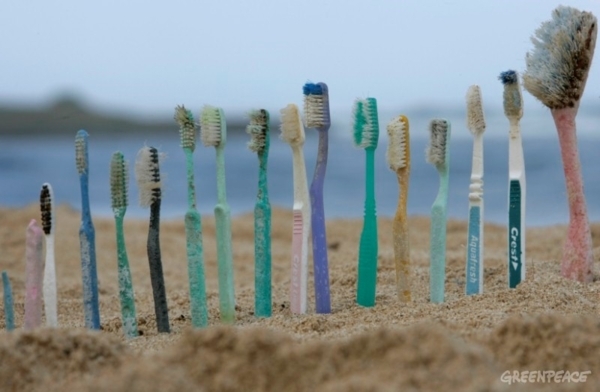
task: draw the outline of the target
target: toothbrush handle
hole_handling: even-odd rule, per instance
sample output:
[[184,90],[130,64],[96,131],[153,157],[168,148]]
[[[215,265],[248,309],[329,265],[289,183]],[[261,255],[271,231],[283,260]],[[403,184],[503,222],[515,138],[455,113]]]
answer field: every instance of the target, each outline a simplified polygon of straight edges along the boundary
[[509,288],[515,288],[525,277],[524,249],[525,241],[525,234],[523,225],[524,221],[524,199],[522,193],[522,188],[520,180],[511,180],[509,186],[509,208],[508,241],[509,248],[508,251]]
[[125,243],[123,225],[123,216],[119,215],[115,217],[118,267],[118,276],[119,294],[121,306],[123,329],[126,337],[134,337],[138,336],[136,313],[132,280]]
[[186,241],[186,248],[188,263],[188,271],[190,291],[190,305],[192,324],[194,328],[200,328],[208,326],[208,315],[206,295],[202,239],[201,218],[198,212],[194,209],[189,209],[186,213],[184,219],[185,223]]
[[466,295],[479,294],[483,293],[483,259],[482,255],[483,247],[483,206],[481,201],[471,201],[469,207],[469,215],[466,264]]
[[161,199],[157,198],[150,206],[150,220],[148,237],[147,242],[147,249],[155,309],[157,328],[158,332],[162,332],[166,333],[170,332],[170,326],[169,322],[168,309],[164,279],[161,256],[160,241],[160,211]]
[[217,245],[218,271],[220,308],[221,316],[221,320],[226,323],[233,323],[235,320],[235,302],[234,289],[233,266],[231,240],[231,224],[230,211],[228,205],[224,203],[218,203],[214,210],[216,223]]
[[261,198],[255,206],[254,213],[255,219],[254,223],[255,237],[255,315],[258,317],[270,317],[272,312],[271,305],[271,300],[272,296],[271,289],[271,207],[267,200]]
[[7,331],[12,331],[14,328],[14,308],[12,290],[10,282],[8,275],[6,271],[2,271],[3,291],[3,296],[5,316],[5,325]]
[[374,193],[374,149],[366,149],[366,195],[364,209],[364,222],[359,247],[358,271],[357,286],[357,303],[362,306],[370,307],[375,305],[376,290],[377,270],[378,245],[377,230],[376,205]]
[[446,208],[445,203],[436,201],[432,207],[431,212],[430,256],[430,299],[432,303],[443,303],[444,299],[446,243]]
[[311,216],[312,234],[315,290],[316,313],[331,313],[329,275],[326,232],[323,196],[323,187],[326,168],[327,163],[328,137],[327,131],[319,131],[319,142],[317,162],[313,179],[310,190],[311,206],[312,213]]
[[54,257],[55,253],[54,248],[54,234],[46,235],[46,253],[43,284],[44,310],[46,318],[46,324],[50,327],[58,327],[57,314],[57,299],[56,280],[55,261]]

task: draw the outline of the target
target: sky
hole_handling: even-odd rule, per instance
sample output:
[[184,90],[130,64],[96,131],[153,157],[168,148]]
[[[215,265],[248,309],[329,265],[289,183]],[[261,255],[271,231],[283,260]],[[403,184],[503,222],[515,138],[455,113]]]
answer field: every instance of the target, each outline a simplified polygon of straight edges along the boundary
[[[432,105],[464,105],[466,91],[471,84],[480,84],[484,105],[501,107],[503,87],[497,78],[500,72],[510,69],[525,71],[525,54],[532,49],[530,38],[542,22],[550,19],[552,10],[560,3],[600,15],[600,0],[566,0],[562,3],[548,0],[395,0],[358,1],[354,0],[230,0],[206,1],[106,0],[99,2],[75,0],[22,0],[2,2],[0,6],[0,105],[46,105],[59,94],[76,94],[92,107],[150,118],[171,115],[176,104],[183,104],[196,111],[205,103],[221,107],[227,112],[242,112],[261,107],[276,111],[290,103],[302,104],[302,85],[307,82],[327,82],[332,110],[350,110],[356,97],[376,97],[380,108],[394,110]],[[593,62],[582,103],[600,103],[600,59]],[[525,92],[524,106],[543,107]]]

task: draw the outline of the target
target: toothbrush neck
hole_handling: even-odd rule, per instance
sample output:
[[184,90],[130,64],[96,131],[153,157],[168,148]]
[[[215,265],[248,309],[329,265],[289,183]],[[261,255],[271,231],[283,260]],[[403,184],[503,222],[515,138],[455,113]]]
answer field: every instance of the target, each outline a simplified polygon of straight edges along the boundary
[[319,132],[318,150],[317,159],[313,181],[319,180],[317,181],[323,182],[326,170],[328,155],[328,131],[324,129],[320,129]]
[[193,153],[191,149],[185,147],[184,151],[186,159],[187,176],[188,192],[188,206],[191,210],[196,208],[195,181],[194,179],[193,158]]
[[258,198],[262,200],[268,200],[267,183],[267,170],[268,154],[268,150],[266,149],[258,154],[259,162],[259,169],[258,192]]
[[220,145],[216,147],[216,163],[217,185],[217,192],[218,202],[222,204],[226,201],[226,189],[225,170],[224,147]]

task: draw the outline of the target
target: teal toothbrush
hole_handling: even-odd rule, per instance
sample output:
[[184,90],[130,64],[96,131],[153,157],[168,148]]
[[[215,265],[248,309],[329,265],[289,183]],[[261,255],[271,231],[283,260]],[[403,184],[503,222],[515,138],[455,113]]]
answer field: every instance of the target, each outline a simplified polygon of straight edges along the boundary
[[123,330],[126,337],[131,338],[138,336],[135,302],[131,273],[126,248],[124,234],[123,223],[128,204],[128,173],[123,154],[119,151],[113,153],[110,165],[110,179],[111,203],[115,221],[115,225],[117,253],[118,281]]
[[201,222],[201,217],[196,207],[196,201],[193,162],[193,153],[195,149],[196,139],[196,129],[192,113],[183,106],[178,106],[175,111],[175,119],[179,125],[180,131],[181,145],[185,155],[186,161],[188,189],[188,210],[185,215],[186,247],[187,253],[192,325],[196,328],[204,327],[208,325],[208,316],[205,281],[202,235]]
[[224,155],[224,148],[226,144],[226,124],[223,109],[206,105],[202,110],[200,118],[201,122],[201,138],[204,145],[215,147],[216,153],[217,186],[218,202],[215,208],[215,216],[217,236],[217,249],[219,284],[219,292],[221,320],[226,323],[233,323],[235,319],[235,303],[231,231],[231,223],[230,210],[226,200],[225,162]]
[[372,98],[356,100],[354,107],[354,122],[353,133],[356,146],[365,149],[366,153],[365,187],[366,193],[364,209],[364,223],[359,246],[357,292],[357,303],[362,306],[369,307],[375,306],[377,273],[378,243],[375,192],[375,175],[374,171],[375,151],[378,143],[379,127],[376,99]]
[[430,250],[430,299],[432,303],[444,303],[444,297],[446,242],[447,203],[448,195],[449,173],[449,155],[450,125],[449,121],[442,119],[435,119],[430,122],[430,143],[426,152],[426,157],[427,161],[435,166],[440,176],[440,184],[438,193],[431,209]]
[[10,331],[14,330],[14,309],[12,289],[11,285],[10,280],[6,271],[2,271],[3,293],[3,297],[5,318],[5,322],[6,330]]
[[247,132],[252,137],[248,145],[249,149],[257,153],[259,161],[259,172],[258,193],[254,213],[255,247],[255,317],[270,317],[272,312],[271,305],[271,209],[268,195],[267,172],[267,164],[270,140],[269,135],[269,112],[263,109],[250,112],[250,123],[247,127]]

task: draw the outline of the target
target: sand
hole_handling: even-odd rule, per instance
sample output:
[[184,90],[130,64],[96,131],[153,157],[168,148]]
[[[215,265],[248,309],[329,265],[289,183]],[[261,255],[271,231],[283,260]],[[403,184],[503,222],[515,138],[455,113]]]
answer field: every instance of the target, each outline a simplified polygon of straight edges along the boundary
[[[161,222],[161,244],[172,334],[157,334],[146,253],[147,220],[126,219],[125,232],[134,285],[140,337],[128,340],[123,337],[118,296],[114,220],[95,217],[102,331],[84,330],[78,231],[80,214],[67,206],[57,206],[56,245],[60,328],[24,331],[25,229],[31,218],[39,218],[37,205],[21,209],[0,208],[0,269],[8,271],[14,291],[16,331],[5,332],[3,304],[0,309],[0,391],[305,391],[564,390],[596,390],[600,379],[600,284],[597,271],[593,283],[585,285],[560,277],[561,246],[566,226],[531,228],[527,230],[527,279],[516,289],[507,289],[506,262],[506,231],[501,225],[485,225],[485,294],[468,297],[464,295],[466,222],[449,221],[445,304],[429,304],[428,246],[430,221],[425,217],[410,217],[413,301],[407,305],[397,301],[390,218],[379,218],[379,262],[376,307],[366,309],[355,305],[357,245],[362,225],[361,220],[331,220],[327,222],[332,298],[332,315],[315,315],[311,272],[309,279],[309,311],[305,316],[290,313],[288,296],[290,268],[291,211],[275,208],[273,212],[273,318],[259,319],[254,316],[253,217],[249,214],[234,217],[233,230],[237,320],[234,326],[222,326],[219,317],[214,218],[202,217],[210,324],[205,330],[192,330],[190,321],[184,227],[181,219]],[[565,371],[571,375],[567,381],[564,373],[543,383],[506,382],[507,375],[519,371]],[[600,224],[592,225],[594,244],[599,245]],[[585,382],[575,382],[583,371],[590,371]],[[594,247],[595,260],[600,259],[600,247]]]

